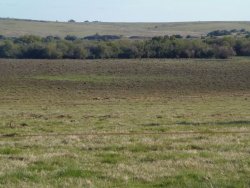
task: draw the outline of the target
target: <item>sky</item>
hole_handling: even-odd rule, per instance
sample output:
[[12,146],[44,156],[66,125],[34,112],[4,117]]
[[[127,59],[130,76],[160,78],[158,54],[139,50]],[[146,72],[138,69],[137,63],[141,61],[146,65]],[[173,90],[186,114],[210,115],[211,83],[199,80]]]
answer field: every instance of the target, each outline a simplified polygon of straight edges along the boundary
[[80,22],[87,20],[92,21],[115,22],[171,22],[194,21],[250,21],[250,15],[249,10],[250,4],[250,0],[0,0],[0,17],[9,18],[15,18],[28,19],[58,21],[68,21],[70,18]]

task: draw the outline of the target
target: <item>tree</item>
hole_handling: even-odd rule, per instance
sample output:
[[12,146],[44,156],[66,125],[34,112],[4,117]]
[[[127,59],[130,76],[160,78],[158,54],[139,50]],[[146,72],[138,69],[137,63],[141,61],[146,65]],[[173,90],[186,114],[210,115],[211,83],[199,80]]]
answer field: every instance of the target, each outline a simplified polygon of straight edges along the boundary
[[67,22],[71,23],[75,23],[76,21],[72,19],[71,19]]

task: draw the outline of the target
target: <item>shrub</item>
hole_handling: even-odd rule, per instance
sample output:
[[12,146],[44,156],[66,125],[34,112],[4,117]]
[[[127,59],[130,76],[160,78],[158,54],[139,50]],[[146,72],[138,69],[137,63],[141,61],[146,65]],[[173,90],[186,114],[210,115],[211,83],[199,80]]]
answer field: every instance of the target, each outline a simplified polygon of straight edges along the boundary
[[8,40],[6,42],[5,40],[1,46],[0,44],[0,57],[3,58],[14,58],[18,56],[20,52],[19,46],[15,45],[12,41]]
[[215,50],[215,57],[218,58],[222,59],[226,59],[230,57],[235,55],[235,51],[230,47],[226,46],[219,46],[221,47],[216,47]]
[[67,35],[64,39],[69,41],[73,41],[77,40],[77,37],[72,35]]
[[58,59],[62,58],[77,59],[85,59],[87,58],[92,59],[115,58],[224,58],[228,58],[235,55],[242,56],[250,56],[250,39],[243,36],[239,37],[207,38],[202,39],[196,38],[188,39],[180,38],[173,36],[153,37],[152,39],[136,40],[120,40],[101,40],[95,41],[81,40],[74,36],[69,35],[65,37],[65,40],[58,37],[49,36],[44,38],[31,35],[27,36],[12,38],[3,37],[0,41],[0,58],[23,58],[46,59]]

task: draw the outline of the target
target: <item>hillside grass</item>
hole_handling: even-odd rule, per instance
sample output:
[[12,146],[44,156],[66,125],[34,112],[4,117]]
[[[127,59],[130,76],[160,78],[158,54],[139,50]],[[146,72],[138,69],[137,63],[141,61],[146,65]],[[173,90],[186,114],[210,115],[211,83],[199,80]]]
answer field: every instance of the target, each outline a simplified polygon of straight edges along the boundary
[[[250,61],[246,58],[238,58],[229,60],[99,60],[95,61],[61,60],[52,61],[46,60],[0,60],[0,187],[180,187],[250,187],[250,159],[250,139],[249,135],[250,129]],[[190,134],[174,134],[174,132],[203,132]],[[104,133],[131,133],[125,135]],[[159,135],[141,133],[161,133]],[[219,134],[214,132],[233,132]]]
[[197,36],[205,35],[209,32],[216,30],[220,30],[243,29],[250,31],[250,26],[249,22],[190,22],[168,23],[108,23],[104,22],[92,23],[74,23],[52,22],[44,22],[30,21],[7,19],[0,19],[0,35],[11,36],[33,35],[42,36],[48,36],[50,35],[64,37],[67,35],[74,35],[79,37],[83,37],[95,34],[97,33],[101,35],[121,35],[126,37],[133,36],[141,36],[150,37],[157,36],[172,35],[179,34],[184,36],[188,35]]

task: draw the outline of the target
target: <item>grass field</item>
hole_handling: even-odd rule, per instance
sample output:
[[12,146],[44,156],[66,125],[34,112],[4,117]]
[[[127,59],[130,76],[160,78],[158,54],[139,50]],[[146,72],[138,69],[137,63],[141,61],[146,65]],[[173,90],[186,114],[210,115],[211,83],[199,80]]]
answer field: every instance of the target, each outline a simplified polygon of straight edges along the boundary
[[0,60],[0,187],[158,187],[250,187],[250,59],[244,58],[236,58],[227,60],[96,60],[92,61],[64,60],[51,61],[47,60]]
[[74,23],[52,22],[41,22],[29,21],[6,19],[0,19],[0,35],[11,36],[33,35],[42,36],[49,36],[49,35],[65,37],[67,34],[74,35],[80,37],[91,35],[98,33],[102,35],[106,34],[117,35],[122,35],[126,37],[133,36],[143,36],[148,37],[180,34],[185,36],[187,35],[198,36],[205,35],[209,32],[220,29],[220,30],[224,29],[228,30],[235,29],[245,29],[250,31],[250,22],[191,22],[169,23],[107,23],[103,22],[93,23]]

